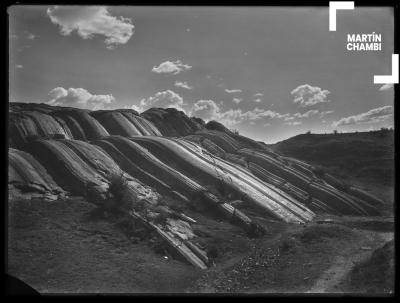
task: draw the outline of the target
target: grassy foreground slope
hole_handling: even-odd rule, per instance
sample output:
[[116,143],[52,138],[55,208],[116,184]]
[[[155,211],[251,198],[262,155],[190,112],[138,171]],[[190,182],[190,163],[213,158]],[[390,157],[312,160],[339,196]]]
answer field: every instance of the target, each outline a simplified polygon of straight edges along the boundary
[[352,184],[357,185],[381,198],[390,205],[393,203],[394,167],[394,130],[381,130],[379,131],[346,133],[328,134],[304,134],[298,135],[270,146],[273,150],[284,155],[307,161],[311,164],[318,166],[344,181]]

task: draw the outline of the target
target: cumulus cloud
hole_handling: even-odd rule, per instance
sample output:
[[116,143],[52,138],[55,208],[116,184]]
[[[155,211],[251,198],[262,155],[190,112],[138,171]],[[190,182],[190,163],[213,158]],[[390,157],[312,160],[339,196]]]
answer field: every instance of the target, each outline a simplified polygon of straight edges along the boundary
[[363,123],[377,123],[385,120],[393,115],[393,107],[391,106],[383,106],[383,107],[372,109],[364,113],[347,117],[341,118],[340,120],[332,122],[332,126],[336,127],[339,126],[351,125],[355,125]]
[[261,97],[265,95],[262,93],[256,93],[252,96],[257,97]]
[[291,93],[294,97],[293,103],[298,103],[298,104],[303,107],[311,106],[320,103],[329,102],[331,101],[327,99],[327,95],[331,93],[327,90],[324,90],[319,87],[314,86],[316,87],[310,86],[309,84],[305,84],[299,86],[293,90],[292,89]]
[[212,100],[200,100],[195,103],[194,104],[190,112],[190,116],[195,116],[203,119],[207,121],[212,120],[217,120],[220,116],[221,114],[219,106]]
[[189,90],[193,89],[192,85],[191,87],[187,82],[181,81],[183,82],[179,81],[175,81],[174,85],[177,87],[178,87]]
[[230,93],[239,93],[243,91],[240,89],[225,89],[225,92]]
[[258,98],[253,101],[257,103],[263,102],[262,101],[262,99]]
[[315,115],[320,111],[317,110],[310,110],[302,114],[300,113],[295,113],[293,116],[296,118],[308,118]]
[[300,121],[287,121],[289,122],[285,122],[284,124],[292,126],[300,125],[303,123]]
[[162,63],[158,66],[154,66],[152,69],[153,72],[161,74],[161,73],[172,74],[176,75],[184,71],[189,70],[193,67],[191,66],[183,63],[179,60],[177,60],[173,62],[171,61],[166,61]]
[[282,119],[290,115],[288,114],[282,114],[270,110],[266,110],[257,108],[244,112],[240,109],[232,109],[222,112],[220,108],[213,100],[198,100],[193,106],[189,115],[201,118],[207,121],[212,120],[216,120],[226,125],[227,126],[231,126],[240,123],[244,121],[250,121],[276,119]]
[[295,117],[293,116],[288,116],[283,119],[286,121],[290,121],[295,119]]
[[237,104],[238,104],[244,99],[238,98],[233,98],[232,102],[236,103]]
[[324,111],[320,112],[320,118],[322,118],[329,114],[333,113],[335,111],[333,110],[327,110],[329,111]]
[[16,65],[15,67],[18,69],[21,69],[25,66],[21,65]]
[[103,109],[109,107],[111,103],[115,101],[115,98],[111,95],[94,95],[82,88],[70,88],[66,89],[62,87],[58,87],[51,90],[48,95],[49,99],[46,103],[53,105],[59,106],[74,107],[94,110]]
[[84,39],[90,39],[95,35],[100,35],[105,36],[105,43],[109,49],[114,49],[117,45],[126,44],[133,34],[134,26],[130,18],[119,17],[111,16],[106,7],[102,6],[56,6],[47,9],[47,14],[50,18],[51,22],[60,26],[60,33],[63,35],[69,35],[74,31],[76,31],[78,35]]
[[394,84],[386,84],[382,85],[379,89],[380,91],[384,91],[392,89],[394,86]]
[[142,112],[148,109],[153,107],[166,108],[174,108],[186,112],[182,107],[184,104],[182,97],[173,91],[169,90],[165,90],[167,91],[158,92],[149,98],[145,98],[140,101],[139,106],[133,105],[130,107],[138,112]]

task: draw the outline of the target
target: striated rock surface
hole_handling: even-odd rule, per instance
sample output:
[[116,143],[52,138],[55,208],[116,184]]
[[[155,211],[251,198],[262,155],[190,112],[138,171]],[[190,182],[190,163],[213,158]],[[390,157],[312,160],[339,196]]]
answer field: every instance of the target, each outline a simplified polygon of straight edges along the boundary
[[[191,203],[200,199],[214,205],[225,215],[234,214],[230,201],[238,200],[262,209],[269,215],[284,221],[302,223],[312,220],[315,211],[339,214],[376,215],[382,201],[355,188],[342,192],[340,182],[327,174],[324,178],[315,176],[312,166],[304,162],[277,154],[263,144],[237,134],[215,121],[204,123],[201,119],[188,117],[182,112],[175,109],[152,108],[141,114],[129,109],[92,111],[37,104],[11,103],[10,107],[9,132],[10,136],[9,167],[9,183],[22,188],[43,188],[43,192],[63,191],[84,196],[89,185],[101,193],[106,192],[112,177],[120,174],[125,176],[139,188],[146,188],[161,196],[168,196]],[[242,214],[241,222],[247,222],[246,215]]]
[[184,136],[195,132],[202,129],[204,123],[201,119],[195,118],[190,118],[183,113],[183,112],[173,108],[164,109],[160,108],[152,108],[142,113],[142,116],[153,123],[160,131],[164,136],[177,137]]
[[[191,226],[196,220],[172,208],[173,203],[179,203],[189,209],[195,209],[202,205],[213,208],[223,218],[240,226],[251,235],[263,234],[264,230],[247,212],[247,208],[256,209],[260,216],[267,216],[290,223],[305,223],[314,219],[316,213],[323,213],[358,215],[377,215],[382,201],[352,186],[344,191],[342,182],[327,174],[317,177],[313,166],[293,158],[280,156],[263,144],[237,134],[214,120],[205,124],[203,120],[186,116],[183,112],[173,109],[152,108],[141,114],[129,109],[91,111],[38,104],[11,103],[10,107],[9,130],[9,164],[8,169],[9,199],[41,197],[50,201],[69,194],[83,196],[90,202],[102,207],[113,207],[120,202],[132,219],[151,230],[184,259],[198,268],[205,269],[211,264],[206,252],[196,243],[196,236]],[[123,187],[115,189],[116,180],[125,180]],[[174,201],[171,205],[165,201]]]
[[8,174],[9,193],[11,196],[18,197],[23,196],[34,197],[41,196],[47,199],[53,200],[65,194],[64,190],[57,184],[48,172],[32,155],[22,151],[10,148],[9,151]]
[[139,116],[139,114],[132,110],[117,110],[113,111],[95,111],[90,114],[97,119],[108,131],[112,135],[119,135],[128,137],[135,136],[161,136],[161,132],[149,121]]

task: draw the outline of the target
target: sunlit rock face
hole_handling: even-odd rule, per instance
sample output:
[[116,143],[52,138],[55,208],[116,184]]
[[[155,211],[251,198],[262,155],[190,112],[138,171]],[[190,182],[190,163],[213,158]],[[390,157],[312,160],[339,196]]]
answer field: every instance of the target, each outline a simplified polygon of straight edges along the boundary
[[128,136],[126,137],[137,136],[162,136],[161,132],[149,121],[139,115],[136,111],[132,110],[116,110],[112,111],[96,111],[90,114],[96,119],[108,130],[110,134],[115,135]]
[[41,197],[52,200],[64,195],[65,193],[63,189],[56,183],[51,175],[31,154],[18,150],[10,148],[9,150],[8,173],[8,186],[10,197],[19,197],[23,196],[34,197]]
[[245,225],[252,220],[244,213],[236,212],[230,201],[242,200],[246,204],[261,209],[263,214],[285,222],[304,223],[313,219],[316,212],[359,215],[376,215],[380,201],[356,189],[340,190],[328,175],[326,180],[315,176],[311,165],[297,160],[280,156],[261,143],[235,133],[216,121],[205,123],[201,119],[190,117],[175,109],[152,108],[141,114],[128,109],[92,111],[35,104],[11,103],[9,121],[9,197],[28,196],[56,197],[69,194],[87,196],[89,187],[96,198],[90,202],[102,204],[113,176],[122,175],[129,181],[130,195],[136,199],[144,199],[150,203],[157,204],[161,197],[167,196],[188,203],[213,203],[224,215],[239,214]]
[[39,105],[31,106],[33,105],[26,106],[20,103],[16,105],[10,103],[9,131],[10,139],[10,146],[21,147],[28,142],[38,138],[55,139],[62,139],[60,138],[70,139],[87,140],[96,139],[109,135],[108,131],[94,118],[85,110],[69,108],[54,107],[52,111],[48,105],[44,105],[43,108]]
[[152,108],[142,113],[143,117],[150,121],[161,131],[162,135],[172,137],[178,137],[187,135],[195,132],[203,128],[204,123],[201,119],[197,118],[190,118],[181,111],[174,108],[163,109],[161,108]]

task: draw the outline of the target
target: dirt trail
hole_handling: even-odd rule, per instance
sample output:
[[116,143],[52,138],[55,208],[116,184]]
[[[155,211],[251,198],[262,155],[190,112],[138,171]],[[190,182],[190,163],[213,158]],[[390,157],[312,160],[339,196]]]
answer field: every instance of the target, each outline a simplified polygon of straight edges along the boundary
[[380,248],[386,243],[394,238],[393,232],[386,232],[376,233],[377,232],[368,234],[368,240],[367,240],[359,246],[345,249],[341,255],[337,256],[330,267],[319,277],[315,283],[307,293],[328,293],[341,292],[336,290],[336,286],[350,273],[354,266],[368,259],[376,249]]

